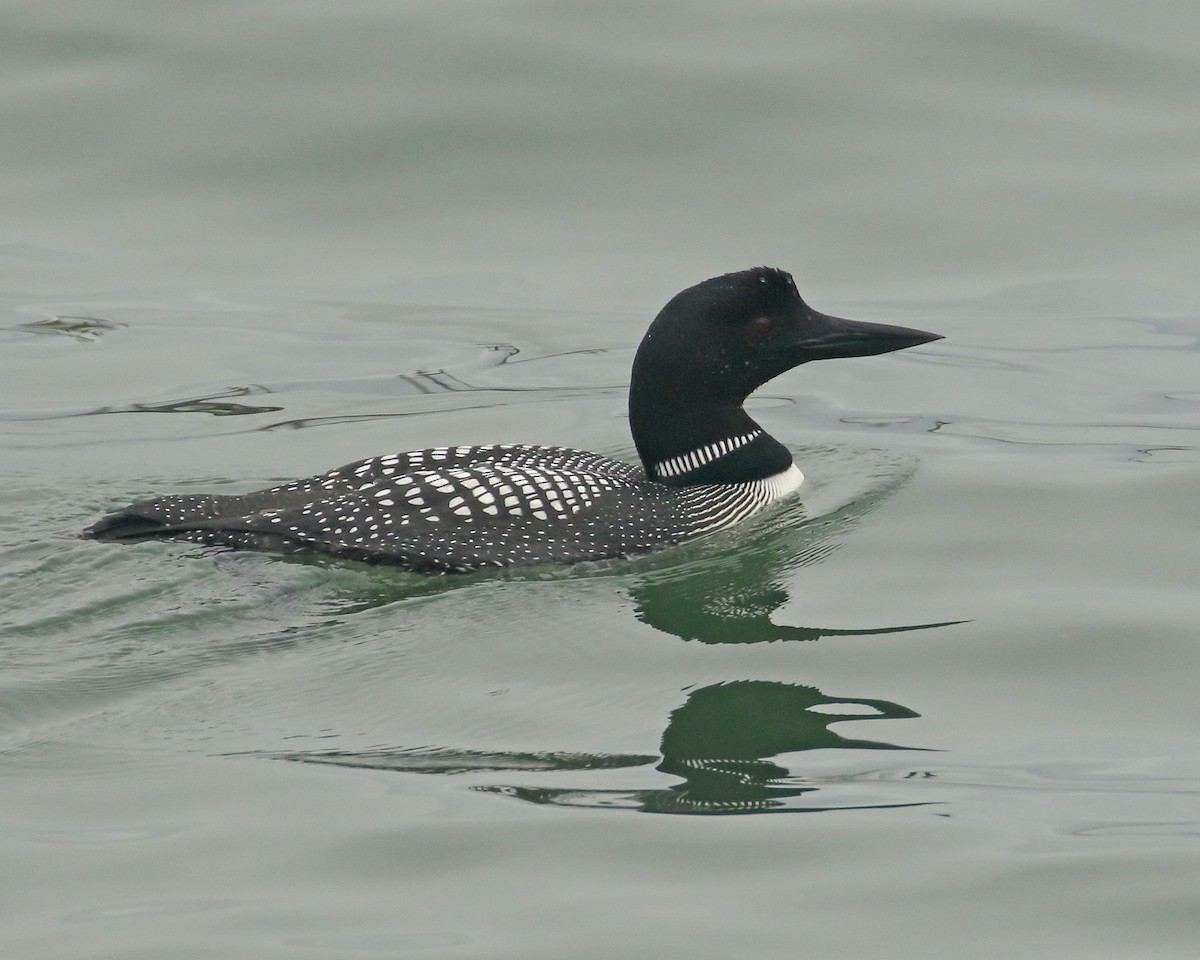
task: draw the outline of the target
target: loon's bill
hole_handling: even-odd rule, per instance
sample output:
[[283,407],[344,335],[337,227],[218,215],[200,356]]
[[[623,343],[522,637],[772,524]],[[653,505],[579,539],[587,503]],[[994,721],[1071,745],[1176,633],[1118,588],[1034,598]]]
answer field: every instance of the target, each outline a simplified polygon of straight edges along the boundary
[[787,370],[813,360],[881,354],[942,339],[939,335],[909,328],[835,318],[812,310],[801,298],[789,273],[761,266],[707,280],[674,296],[652,322],[635,355],[629,395],[630,425],[641,466],[565,447],[508,444],[433,448],[358,461],[320,475],[244,495],[174,495],[139,502],[108,515],[83,532],[84,538],[127,543],[163,539],[245,549],[324,554],[431,573],[466,572],[482,568],[609,559],[653,551],[735,525],[796,490],[804,479],[787,449],[750,418],[742,404],[753,390]]

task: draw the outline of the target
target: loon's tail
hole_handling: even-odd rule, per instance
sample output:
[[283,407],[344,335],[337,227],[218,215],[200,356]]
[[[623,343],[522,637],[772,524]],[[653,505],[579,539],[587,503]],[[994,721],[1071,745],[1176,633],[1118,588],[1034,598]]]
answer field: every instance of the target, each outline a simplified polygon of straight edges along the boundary
[[243,517],[247,512],[247,498],[243,496],[181,495],[161,497],[136,503],[109,514],[81,532],[80,536],[85,539],[130,543],[153,539],[168,539],[184,530],[207,525],[222,519]]

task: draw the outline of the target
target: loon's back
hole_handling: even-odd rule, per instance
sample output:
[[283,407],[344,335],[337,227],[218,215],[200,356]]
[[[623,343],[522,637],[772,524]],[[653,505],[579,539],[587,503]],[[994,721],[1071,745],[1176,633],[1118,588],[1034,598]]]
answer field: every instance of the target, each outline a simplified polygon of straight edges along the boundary
[[587,452],[552,446],[504,445],[435,448],[355,462],[325,474],[244,495],[168,496],[136,503],[100,520],[82,533],[85,538],[128,543],[157,539],[261,550],[320,553],[434,573],[542,563],[566,563],[641,554],[731,526],[795,490],[803,478],[787,450],[746,415],[741,403],[753,389],[784,371],[812,359],[882,353],[939,338],[923,331],[836,319],[810,310],[784,271],[759,268],[712,279],[682,292],[663,308],[638,348],[630,391],[630,423],[643,467]]

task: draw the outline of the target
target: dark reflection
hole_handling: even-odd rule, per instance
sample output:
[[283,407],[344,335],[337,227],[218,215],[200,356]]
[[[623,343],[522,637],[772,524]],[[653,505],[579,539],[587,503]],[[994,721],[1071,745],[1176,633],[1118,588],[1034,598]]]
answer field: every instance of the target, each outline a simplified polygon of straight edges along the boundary
[[36,334],[49,334],[62,335],[86,342],[94,341],[104,334],[128,325],[99,317],[60,315],[52,318],[16,324],[15,329]]
[[781,640],[811,641],[833,636],[862,636],[899,633],[951,625],[962,621],[946,621],[913,625],[852,629],[780,625],[773,622],[771,615],[791,598],[779,582],[759,578],[751,572],[718,585],[704,578],[658,581],[647,578],[629,591],[636,604],[635,617],[654,628],[686,639],[709,643],[750,643]]
[[[833,749],[872,750],[921,750],[879,741],[847,738],[830,729],[831,724],[852,721],[913,718],[916,712],[886,700],[831,697],[810,686],[761,681],[734,681],[696,689],[670,717],[661,739],[660,758],[629,754],[511,753],[431,748],[399,748],[364,751],[289,752],[265,754],[276,759],[425,774],[582,771],[646,766],[659,759],[655,769],[683,782],[649,789],[578,789],[521,785],[482,784],[473,789],[542,804],[683,814],[738,814],[920,806],[924,801],[891,797],[900,781],[891,781],[882,796],[866,797],[873,774],[801,777],[775,760],[780,754]],[[816,798],[823,789],[843,788],[853,783],[852,797]]]
[[508,771],[532,771],[537,772],[609,769],[647,765],[658,758],[649,755],[595,754],[560,752],[494,752],[433,747],[407,748],[398,747],[356,751],[338,751],[262,753],[254,752],[249,755],[311,763],[412,773],[455,774]]
[[[687,814],[736,814],[778,812],[801,812],[922,805],[920,801],[824,801],[815,796],[825,785],[846,784],[847,778],[808,778],[797,776],[773,759],[781,754],[823,749],[896,750],[915,749],[878,741],[846,738],[828,728],[834,723],[855,720],[912,718],[919,715],[903,706],[883,700],[827,697],[814,687],[762,681],[737,681],[696,689],[684,704],[673,712],[660,744],[662,759],[655,769],[682,779],[682,784],[642,790],[577,790],[515,786],[484,786],[475,789],[509,795],[534,803],[590,807],[621,807],[649,812]],[[834,713],[821,712],[821,707],[834,708]]]
[[[756,770],[753,780],[783,775],[784,770],[758,759],[790,751],[832,748],[847,749],[907,749],[887,743],[843,737],[828,728],[831,723],[856,720],[911,719],[920,714],[890,701],[826,696],[815,687],[775,682],[746,680],[711,685],[692,692],[685,703],[673,712],[660,744],[664,760],[658,769],[683,776],[716,758],[718,765],[710,770],[723,778],[731,771],[721,768],[721,762],[730,761],[737,765],[737,777],[746,778],[748,769]],[[837,708],[834,713],[820,711],[824,708]],[[847,712],[846,707],[860,708]]]
[[134,403],[104,406],[90,409],[67,412],[31,412],[0,416],[3,420],[54,420],[81,417],[136,413],[200,413],[218,416],[231,416],[252,415],[280,411],[285,408],[279,405],[251,404],[236,402],[228,398],[253,396],[272,393],[267,388],[259,385],[245,385],[230,388],[213,394],[154,403]]
[[281,411],[284,407],[277,405],[249,404],[230,401],[226,398],[268,394],[272,391],[258,385],[245,385],[231,388],[211,395],[154,403],[137,403],[115,406],[108,406],[89,411],[87,415],[97,415],[123,413],[202,413],[218,416],[229,416],[250,415]]

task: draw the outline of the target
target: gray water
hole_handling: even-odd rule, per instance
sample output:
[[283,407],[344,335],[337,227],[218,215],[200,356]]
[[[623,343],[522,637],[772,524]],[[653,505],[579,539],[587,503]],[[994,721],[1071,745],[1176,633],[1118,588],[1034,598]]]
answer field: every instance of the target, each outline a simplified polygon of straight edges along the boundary
[[[0,3],[0,499],[0,953],[21,958],[1055,957],[1194,957],[1200,937],[1200,733],[1196,497],[1200,474],[1200,63],[1194,2],[824,3],[200,3]],[[810,365],[772,382],[752,402],[755,418],[791,447],[809,479],[799,501],[733,532],[646,559],[589,567],[434,580],[383,569],[155,544],[125,548],[74,539],[102,511],[160,492],[251,489],[374,454],[446,443],[546,441],[632,457],[623,397],[634,348],[652,314],[681,287],[758,262],[787,267],[818,310],[933,329],[947,339],[897,355]]]

